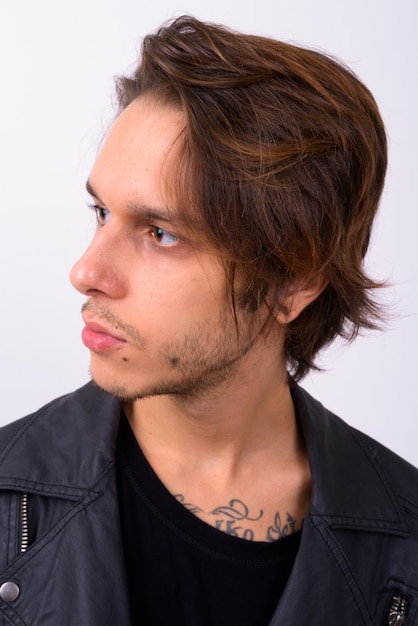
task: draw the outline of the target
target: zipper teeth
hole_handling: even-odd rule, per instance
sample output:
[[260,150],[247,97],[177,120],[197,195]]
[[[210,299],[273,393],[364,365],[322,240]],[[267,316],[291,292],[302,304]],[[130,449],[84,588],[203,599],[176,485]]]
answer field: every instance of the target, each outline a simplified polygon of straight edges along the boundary
[[396,595],[392,598],[392,603],[389,614],[389,620],[388,622],[389,626],[401,626],[405,623],[408,611],[408,599],[400,594]]
[[28,494],[22,494],[21,499],[21,539],[20,550],[22,553],[26,551],[28,547],[29,541],[28,518]]

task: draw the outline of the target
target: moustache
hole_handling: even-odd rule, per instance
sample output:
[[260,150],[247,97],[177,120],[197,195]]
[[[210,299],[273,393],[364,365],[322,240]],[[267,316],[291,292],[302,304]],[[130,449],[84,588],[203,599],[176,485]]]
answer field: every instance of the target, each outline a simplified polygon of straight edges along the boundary
[[105,322],[112,326],[115,331],[122,331],[126,336],[134,341],[138,346],[143,347],[145,342],[143,338],[136,327],[130,324],[126,323],[113,313],[110,308],[103,304],[95,303],[92,299],[88,299],[82,306],[81,311],[82,313],[87,312],[91,314],[96,318]]

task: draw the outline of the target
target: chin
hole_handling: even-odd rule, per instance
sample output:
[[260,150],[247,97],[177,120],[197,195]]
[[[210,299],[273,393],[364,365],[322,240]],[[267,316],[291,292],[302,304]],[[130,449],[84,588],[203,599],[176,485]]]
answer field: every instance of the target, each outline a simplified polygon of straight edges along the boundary
[[160,395],[165,395],[169,392],[165,386],[161,389],[159,385],[154,385],[148,388],[144,385],[138,383],[131,385],[126,384],[123,380],[119,381],[115,376],[110,377],[91,370],[90,373],[92,381],[95,385],[116,398],[122,402],[130,402],[149,397]]

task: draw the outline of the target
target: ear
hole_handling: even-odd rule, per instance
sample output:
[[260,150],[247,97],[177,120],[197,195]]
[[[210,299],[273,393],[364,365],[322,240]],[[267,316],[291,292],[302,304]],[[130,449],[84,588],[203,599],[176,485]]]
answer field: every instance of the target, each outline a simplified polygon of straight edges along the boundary
[[317,274],[306,282],[302,284],[295,285],[290,288],[289,292],[276,316],[277,321],[283,325],[288,324],[298,317],[301,312],[319,296],[328,284],[328,280],[321,274]]

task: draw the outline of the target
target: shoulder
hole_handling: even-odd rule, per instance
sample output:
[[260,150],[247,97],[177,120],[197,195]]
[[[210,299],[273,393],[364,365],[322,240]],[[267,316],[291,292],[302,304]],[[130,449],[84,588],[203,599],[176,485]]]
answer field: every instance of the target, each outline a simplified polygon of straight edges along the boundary
[[314,437],[319,432],[326,441],[330,438],[348,444],[354,440],[357,444],[367,455],[381,463],[397,476],[408,475],[418,479],[418,469],[384,445],[361,431],[355,428],[326,408],[305,390],[295,384],[292,388],[292,396],[294,400],[298,416],[305,427]]
[[35,412],[0,428],[0,481],[12,476],[28,479],[38,473],[37,479],[49,481],[52,468],[61,468],[61,475],[68,475],[88,460],[97,459],[99,455],[104,466],[113,459],[113,447],[118,428],[121,409],[119,401],[100,389],[93,383],[89,383],[76,391],[55,399]]
[[373,438],[358,430],[352,427],[347,425],[347,429],[363,448],[374,463],[393,485],[397,493],[405,502],[409,502],[414,509],[418,520],[418,468],[413,465],[391,450]]
[[110,396],[100,389],[92,381],[77,390],[56,398],[51,401],[30,414],[0,427],[0,442],[12,437],[19,431],[26,430],[39,423],[55,418],[64,420],[69,416],[76,418],[81,415],[84,418],[99,408],[105,406],[111,402]]

